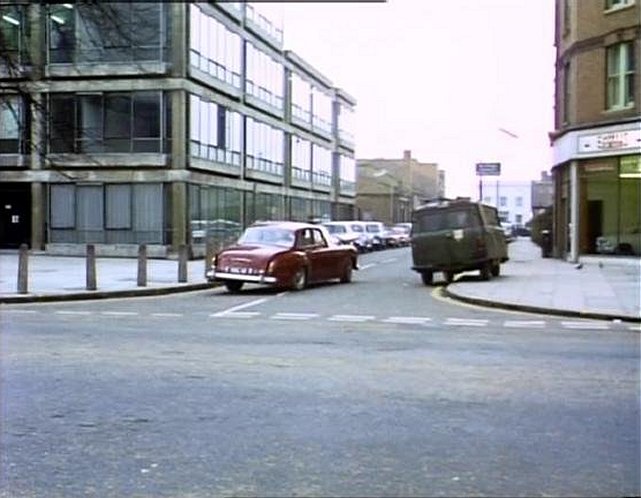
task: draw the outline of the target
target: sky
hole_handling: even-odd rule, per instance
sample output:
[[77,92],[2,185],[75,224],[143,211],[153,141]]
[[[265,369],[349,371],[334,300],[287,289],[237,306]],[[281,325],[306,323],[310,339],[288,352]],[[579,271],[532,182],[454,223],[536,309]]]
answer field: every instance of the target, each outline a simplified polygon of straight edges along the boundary
[[[294,52],[357,100],[354,119],[357,159],[401,158],[405,149],[420,162],[436,162],[446,173],[446,196],[478,196],[478,179],[474,166],[480,162],[501,162],[500,181],[527,181],[539,179],[541,172],[550,170],[552,157],[547,133],[553,130],[554,66],[554,0],[389,0],[385,3],[347,2],[291,2],[255,4],[256,8],[284,30],[284,48]],[[491,185],[495,184],[497,177],[484,177]]]

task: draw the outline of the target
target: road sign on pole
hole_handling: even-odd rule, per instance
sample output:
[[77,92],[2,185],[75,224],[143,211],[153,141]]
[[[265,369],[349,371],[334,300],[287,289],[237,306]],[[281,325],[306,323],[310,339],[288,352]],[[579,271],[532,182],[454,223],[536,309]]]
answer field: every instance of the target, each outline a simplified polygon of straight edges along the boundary
[[476,163],[476,176],[500,176],[501,164],[497,162],[491,163]]

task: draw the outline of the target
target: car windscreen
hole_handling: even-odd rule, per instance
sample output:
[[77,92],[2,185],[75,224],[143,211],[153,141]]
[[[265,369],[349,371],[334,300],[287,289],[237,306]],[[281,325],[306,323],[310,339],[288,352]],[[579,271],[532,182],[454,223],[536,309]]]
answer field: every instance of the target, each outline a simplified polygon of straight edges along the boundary
[[324,225],[328,232],[332,234],[339,233],[346,233],[346,231],[347,231],[345,227],[341,225],[331,225],[327,224],[329,225]]
[[292,231],[280,228],[270,227],[248,227],[238,241],[239,244],[251,244],[270,245],[282,247],[292,247],[296,238]]
[[455,229],[471,228],[479,226],[479,221],[477,213],[468,209],[434,209],[421,213],[416,220],[416,232],[428,232]]
[[367,224],[366,227],[366,231],[370,233],[378,233],[381,231],[379,225],[373,224]]

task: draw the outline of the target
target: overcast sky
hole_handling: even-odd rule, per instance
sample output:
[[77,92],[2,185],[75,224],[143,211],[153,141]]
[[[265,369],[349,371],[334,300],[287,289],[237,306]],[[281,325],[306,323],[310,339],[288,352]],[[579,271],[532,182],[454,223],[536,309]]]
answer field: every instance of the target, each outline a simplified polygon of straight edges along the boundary
[[284,47],[292,50],[330,79],[335,86],[342,88],[357,99],[355,126],[357,158],[400,158],[406,149],[421,162],[437,162],[446,172],[447,195],[476,195],[479,188],[474,166],[478,162],[501,162],[501,180],[534,180],[551,167],[551,153],[547,133],[553,129],[554,48],[554,0],[390,0],[385,3],[302,2],[255,5],[284,29]]

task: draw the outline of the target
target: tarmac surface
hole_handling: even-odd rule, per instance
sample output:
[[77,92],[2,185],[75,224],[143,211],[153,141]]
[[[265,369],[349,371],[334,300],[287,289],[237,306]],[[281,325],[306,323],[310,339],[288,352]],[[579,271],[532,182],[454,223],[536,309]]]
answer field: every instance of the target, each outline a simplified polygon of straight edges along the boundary
[[[636,322],[641,323],[641,259],[637,257],[605,256],[583,256],[578,265],[560,259],[542,258],[540,249],[527,238],[519,238],[509,245],[510,260],[501,266],[501,275],[488,281],[480,281],[476,271],[460,275],[444,292],[451,298],[480,305],[555,315]],[[179,265],[177,260],[147,259],[147,285],[138,287],[137,274],[137,260],[133,258],[96,258],[96,291],[87,290],[85,257],[54,256],[36,252],[29,254],[27,292],[18,294],[18,269],[19,259],[17,250],[0,252],[0,303],[11,303],[155,295],[204,289],[211,286],[204,277],[205,260],[190,260],[187,265],[187,282],[179,282]]]

